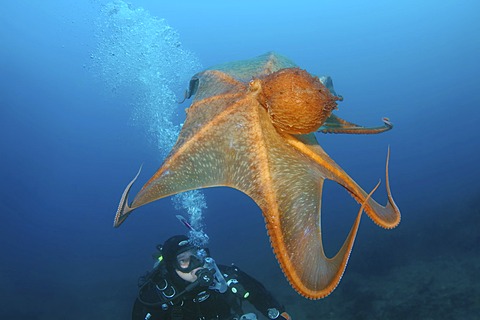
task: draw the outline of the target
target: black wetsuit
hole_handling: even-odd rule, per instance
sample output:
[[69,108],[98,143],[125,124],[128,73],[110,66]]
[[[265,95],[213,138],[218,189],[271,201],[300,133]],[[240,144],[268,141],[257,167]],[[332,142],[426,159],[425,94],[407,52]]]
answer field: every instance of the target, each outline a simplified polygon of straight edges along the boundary
[[[266,289],[262,284],[236,267],[219,265],[220,271],[229,279],[235,279],[244,291],[240,290],[233,294],[231,286],[223,293],[204,287],[198,287],[187,293],[179,295],[189,283],[180,279],[176,273],[173,276],[164,269],[154,270],[142,287],[139,296],[135,302],[132,315],[132,320],[142,320],[146,319],[153,320],[205,320],[218,319],[222,320],[233,319],[243,314],[242,305],[242,300],[248,300],[258,311],[267,316],[269,309],[274,308],[281,312],[285,310]],[[172,286],[175,291],[176,298],[170,301],[165,297],[173,295]],[[242,296],[245,292],[249,292],[247,299]],[[167,283],[168,289],[162,291],[158,288],[165,288]]]

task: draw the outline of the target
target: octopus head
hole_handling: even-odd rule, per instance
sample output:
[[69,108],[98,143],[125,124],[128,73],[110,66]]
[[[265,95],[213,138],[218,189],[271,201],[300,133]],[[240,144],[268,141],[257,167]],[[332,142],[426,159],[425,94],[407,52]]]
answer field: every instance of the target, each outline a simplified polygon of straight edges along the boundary
[[274,126],[281,131],[292,134],[305,134],[317,131],[330,115],[337,105],[336,101],[342,99],[335,96],[322,84],[318,78],[311,75],[304,70],[297,68],[285,68],[261,78],[255,79],[250,82],[250,90],[258,91],[257,98],[259,102],[267,111]]

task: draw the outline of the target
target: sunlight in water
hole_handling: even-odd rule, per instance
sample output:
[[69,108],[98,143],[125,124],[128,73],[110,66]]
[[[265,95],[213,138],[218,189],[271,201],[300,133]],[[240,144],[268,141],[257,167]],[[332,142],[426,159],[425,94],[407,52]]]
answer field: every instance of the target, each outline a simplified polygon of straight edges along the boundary
[[[148,137],[159,149],[161,161],[165,157],[176,141],[181,125],[174,122],[178,109],[177,94],[182,92],[191,76],[200,69],[200,63],[194,54],[182,48],[178,33],[165,20],[154,17],[146,10],[142,8],[135,8],[122,1],[113,1],[103,6],[95,26],[96,30],[97,46],[91,57],[95,73],[115,95],[121,95],[127,92],[134,95],[132,106],[132,119],[135,124],[144,128]],[[199,191],[190,191],[173,197],[175,209],[187,211],[191,226],[199,232],[192,231],[191,236],[198,242],[203,243],[209,239],[203,238],[203,211],[206,207],[206,201],[203,193]]]

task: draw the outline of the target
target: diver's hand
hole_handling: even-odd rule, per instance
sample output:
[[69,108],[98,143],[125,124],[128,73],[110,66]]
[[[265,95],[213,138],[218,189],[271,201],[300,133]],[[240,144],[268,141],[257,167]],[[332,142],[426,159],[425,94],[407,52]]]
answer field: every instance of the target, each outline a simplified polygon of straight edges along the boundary
[[215,270],[210,270],[206,268],[203,268],[199,270],[194,274],[198,277],[197,278],[196,282],[199,282],[198,285],[203,286],[209,286],[213,284],[214,280],[214,278]]
[[214,280],[214,276],[215,270],[210,270],[207,268],[203,268],[198,270],[195,274],[197,276],[197,280],[186,287],[185,291],[190,291],[199,286],[202,286],[207,287],[213,284]]
[[215,274],[215,270],[210,270],[206,268],[203,268],[198,270],[195,274],[197,276],[197,280],[194,282],[188,285],[185,289],[186,292],[191,291],[197,287],[199,286],[204,287],[208,287],[212,284],[215,279],[213,275]]

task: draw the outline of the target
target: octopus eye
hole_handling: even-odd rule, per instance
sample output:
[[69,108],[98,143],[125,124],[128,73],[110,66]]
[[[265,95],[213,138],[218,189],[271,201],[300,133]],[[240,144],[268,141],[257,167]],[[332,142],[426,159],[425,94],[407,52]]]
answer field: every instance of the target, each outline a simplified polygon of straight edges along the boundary
[[261,87],[261,84],[259,79],[253,79],[249,81],[249,89],[252,91],[259,91]]

